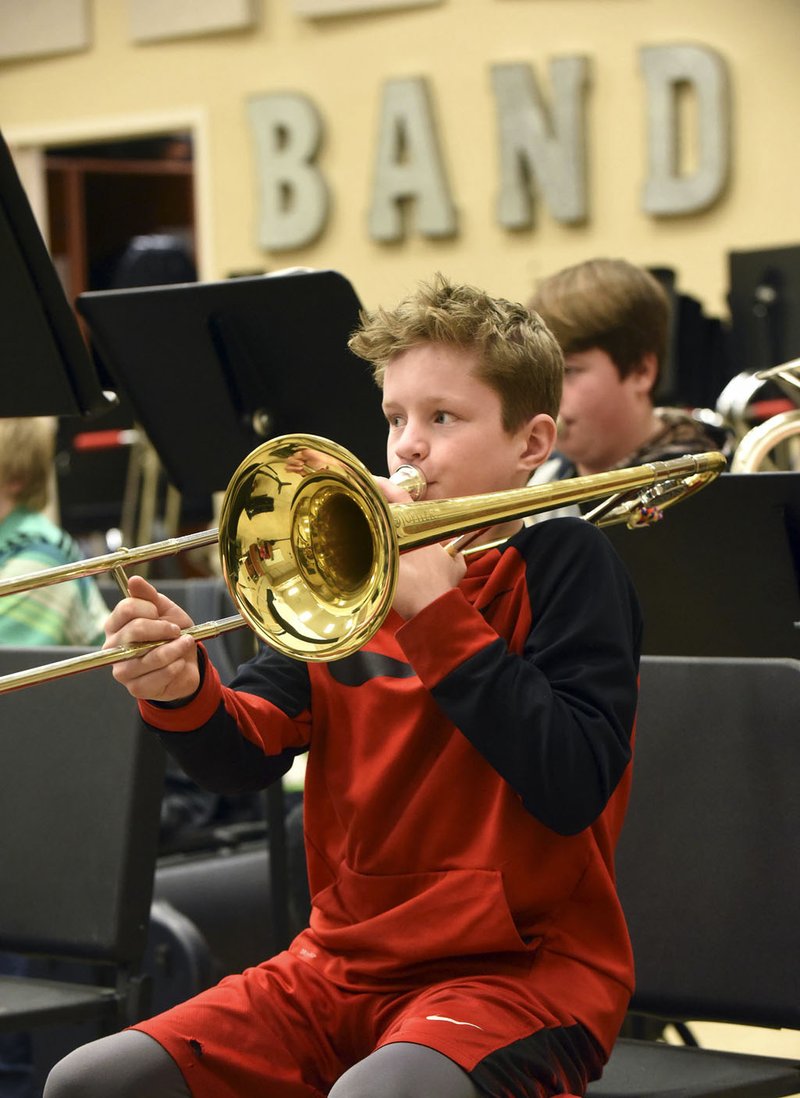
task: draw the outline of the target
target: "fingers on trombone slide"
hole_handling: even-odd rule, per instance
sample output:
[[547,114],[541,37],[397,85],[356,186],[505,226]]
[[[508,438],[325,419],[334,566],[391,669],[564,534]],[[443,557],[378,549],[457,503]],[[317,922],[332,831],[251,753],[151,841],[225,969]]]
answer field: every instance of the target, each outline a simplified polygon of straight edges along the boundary
[[[129,636],[119,645],[112,646],[111,652],[120,647],[120,659],[113,663],[112,671],[115,679],[136,698],[158,701],[175,701],[187,698],[196,692],[200,684],[200,674],[196,642],[193,637],[182,632],[172,623],[138,618],[131,626],[135,637],[141,635],[140,623],[144,620],[146,627],[143,631],[146,635],[140,640]],[[141,644],[144,648],[141,655],[131,652],[131,648]],[[160,636],[165,625],[170,632],[167,637]]]
[[[159,593],[155,587],[141,577],[132,576],[129,582],[129,596],[119,601],[106,622],[106,650],[120,649],[120,660],[113,665],[113,676],[138,697],[153,697],[161,701],[164,688],[169,686],[170,680],[189,678],[190,693],[196,688],[197,668],[196,641],[182,631],[193,627],[192,619],[176,604]],[[129,650],[143,645],[141,655]]]

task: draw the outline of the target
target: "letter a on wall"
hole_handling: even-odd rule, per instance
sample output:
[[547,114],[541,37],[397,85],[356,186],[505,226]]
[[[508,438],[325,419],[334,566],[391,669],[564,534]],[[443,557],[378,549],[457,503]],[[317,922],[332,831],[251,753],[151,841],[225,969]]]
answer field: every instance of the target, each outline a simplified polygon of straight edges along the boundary
[[457,221],[456,212],[449,193],[439,149],[426,84],[423,78],[388,80],[384,88],[369,227],[370,236],[377,241],[396,241],[405,237],[402,204],[413,200],[417,232],[428,237],[446,237],[456,232]]
[[322,139],[322,123],[316,108],[307,97],[297,94],[282,93],[253,97],[248,104],[248,113],[254,140],[260,191],[259,245],[266,250],[277,251],[300,247],[313,241],[324,228],[328,212],[328,191],[323,176],[314,161]]

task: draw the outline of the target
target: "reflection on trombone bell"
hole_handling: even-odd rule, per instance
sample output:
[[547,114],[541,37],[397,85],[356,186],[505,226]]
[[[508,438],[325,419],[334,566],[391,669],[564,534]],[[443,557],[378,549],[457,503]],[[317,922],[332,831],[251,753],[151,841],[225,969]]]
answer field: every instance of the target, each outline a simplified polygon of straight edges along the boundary
[[[349,528],[347,497],[335,488],[328,487],[315,493],[313,503],[294,530],[294,541],[288,553],[304,557],[306,571],[315,572],[315,546],[325,545],[329,556],[334,550],[335,543]],[[345,462],[322,450],[307,447],[290,452],[283,462],[283,473],[291,473],[300,481],[317,473],[326,473],[343,479],[347,477],[348,468]],[[272,583],[279,566],[278,538],[256,538],[247,546],[239,565],[256,584],[272,570]],[[397,468],[389,480],[405,490],[415,501],[425,494],[427,485],[424,474],[414,466],[404,465]],[[248,520],[274,514],[278,498],[263,491],[252,496],[246,509]],[[292,484],[283,480],[271,461],[259,469],[253,477],[254,484],[263,476],[278,484],[278,493]],[[340,546],[336,557],[341,561],[348,548]],[[289,540],[290,528],[281,526],[285,540]],[[259,502],[253,507],[252,500]]]
[[[664,509],[707,485],[725,469],[725,456],[715,451],[552,483],[453,499],[388,504],[365,465],[338,444],[310,435],[285,435],[260,445],[238,466],[223,496],[219,529],[116,553],[0,583],[0,595],[115,569],[218,541],[223,574],[239,614],[217,622],[202,623],[184,631],[200,641],[246,624],[268,645],[297,660],[324,661],[343,658],[362,647],[379,629],[393,603],[400,553],[572,503],[603,499],[585,518],[599,526],[623,523],[632,529],[657,521]],[[155,643],[108,649],[0,678],[0,693],[140,656]],[[411,467],[405,467],[401,485],[423,493],[424,477]],[[274,483],[270,506],[252,507],[253,499],[270,495],[264,480]]]

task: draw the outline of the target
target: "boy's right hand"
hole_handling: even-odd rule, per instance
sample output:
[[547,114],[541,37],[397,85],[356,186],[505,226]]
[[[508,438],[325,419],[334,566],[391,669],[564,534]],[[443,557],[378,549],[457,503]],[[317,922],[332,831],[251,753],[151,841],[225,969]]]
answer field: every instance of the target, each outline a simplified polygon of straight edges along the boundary
[[199,689],[200,679],[196,641],[191,637],[181,635],[181,630],[192,627],[193,623],[188,614],[141,577],[134,576],[129,579],[129,597],[123,598],[111,612],[105,626],[106,639],[104,648],[154,641],[163,642],[142,656],[117,663],[112,668],[114,678],[125,687],[134,698],[160,702],[187,700]]

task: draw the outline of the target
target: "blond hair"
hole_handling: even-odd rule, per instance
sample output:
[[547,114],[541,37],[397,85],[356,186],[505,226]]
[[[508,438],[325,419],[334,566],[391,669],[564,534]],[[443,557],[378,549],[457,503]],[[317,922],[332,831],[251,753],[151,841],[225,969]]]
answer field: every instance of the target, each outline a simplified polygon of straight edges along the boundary
[[55,450],[55,421],[48,417],[0,418],[0,481],[17,503],[33,511],[41,511],[46,507],[49,497],[49,483],[54,464]]
[[501,402],[503,428],[510,433],[535,415],[543,412],[555,417],[559,407],[563,377],[563,356],[557,341],[537,314],[521,305],[493,297],[471,286],[452,284],[441,274],[436,274],[430,283],[422,283],[416,291],[391,310],[380,308],[373,313],[361,312],[361,325],[349,340],[349,347],[355,354],[371,363],[377,385],[382,386],[386,367],[394,357],[414,347],[425,344],[441,344],[475,351],[478,359],[477,376],[497,393]]

